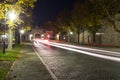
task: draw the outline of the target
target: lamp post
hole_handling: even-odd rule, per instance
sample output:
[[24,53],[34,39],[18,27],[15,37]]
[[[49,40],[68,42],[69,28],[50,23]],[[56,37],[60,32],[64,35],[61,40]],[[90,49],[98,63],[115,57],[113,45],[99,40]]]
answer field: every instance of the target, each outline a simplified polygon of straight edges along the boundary
[[9,31],[8,29],[9,34],[8,43],[8,48],[6,49],[11,50],[12,50],[13,42],[13,33],[12,28],[14,25],[14,21],[16,17],[16,13],[15,15],[14,11],[12,11],[8,14],[9,22],[9,29],[8,27]]
[[4,34],[3,39],[3,54],[5,54],[5,50],[6,46],[5,39],[6,27],[6,12],[4,10],[4,16],[5,14],[4,21],[4,32],[3,36]]
[[70,43],[72,40],[73,36],[73,32],[71,30],[70,35]]
[[22,34],[24,34],[24,30],[20,30],[20,44],[22,41]]

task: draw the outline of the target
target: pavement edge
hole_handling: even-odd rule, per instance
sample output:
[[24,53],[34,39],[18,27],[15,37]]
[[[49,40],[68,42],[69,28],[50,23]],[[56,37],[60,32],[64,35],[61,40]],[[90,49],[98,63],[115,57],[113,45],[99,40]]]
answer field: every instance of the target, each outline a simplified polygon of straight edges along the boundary
[[39,58],[42,62],[43,64],[46,68],[50,74],[53,79],[54,80],[58,80],[58,79],[48,66],[44,61],[40,55],[38,53],[32,45],[32,47],[35,53]]

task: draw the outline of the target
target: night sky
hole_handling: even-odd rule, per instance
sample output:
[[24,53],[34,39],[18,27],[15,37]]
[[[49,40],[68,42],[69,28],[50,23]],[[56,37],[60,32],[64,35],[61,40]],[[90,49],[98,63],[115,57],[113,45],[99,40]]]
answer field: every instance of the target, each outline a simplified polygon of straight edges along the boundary
[[34,25],[41,25],[46,22],[49,21],[55,21],[56,19],[56,15],[57,17],[58,13],[64,9],[66,9],[71,10],[75,1],[76,0],[39,0],[35,3],[35,7],[33,11],[33,19]]

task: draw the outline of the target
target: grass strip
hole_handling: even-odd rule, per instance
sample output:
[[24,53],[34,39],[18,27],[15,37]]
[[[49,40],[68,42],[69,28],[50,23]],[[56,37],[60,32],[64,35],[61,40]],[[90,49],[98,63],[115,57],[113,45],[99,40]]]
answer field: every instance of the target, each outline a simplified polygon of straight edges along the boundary
[[6,50],[5,54],[2,53],[2,51],[0,51],[0,80],[5,80],[5,78],[7,74],[11,67],[11,66],[16,59],[18,58],[18,54],[19,54],[23,47],[23,44],[18,44],[20,45],[15,45],[12,51],[10,51]]

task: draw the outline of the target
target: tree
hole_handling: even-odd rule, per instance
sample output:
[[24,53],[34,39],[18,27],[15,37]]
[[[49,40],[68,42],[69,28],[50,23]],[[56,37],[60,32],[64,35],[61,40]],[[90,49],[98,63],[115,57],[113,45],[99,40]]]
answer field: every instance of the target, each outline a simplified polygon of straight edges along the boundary
[[[34,2],[37,0],[4,0],[4,1],[0,3],[0,14],[1,12],[0,17],[2,20],[3,18],[7,19],[8,12],[10,11],[14,11],[17,15],[18,16],[22,13],[25,14],[28,16],[26,12],[28,10],[28,6],[29,7],[33,8],[34,6]],[[7,20],[6,24],[7,22],[9,29],[9,38],[8,49],[11,50],[12,50],[12,32],[15,27],[20,24],[24,22],[22,19],[19,18],[21,17],[17,17],[16,20],[13,21]]]
[[20,44],[20,36],[21,32],[20,34],[20,29],[22,29],[26,32],[30,30],[32,25],[32,10],[34,7],[34,3],[37,1],[35,0],[20,0],[19,4],[20,2],[21,11],[20,9],[21,13],[20,12],[19,17],[22,21],[22,24],[18,24],[17,28],[14,30],[16,30],[15,34],[16,32],[16,39],[15,40],[17,41],[14,41],[18,44]]
[[119,19],[115,19],[115,15],[119,13],[120,11],[120,0],[89,0],[91,3],[96,4],[97,4],[97,7],[101,8],[101,9],[102,14],[100,15],[109,20],[109,22],[113,24],[114,28],[117,32],[120,32],[120,30],[118,26],[116,26],[115,22],[118,21],[119,21]]
[[115,23],[117,23],[115,22],[119,20],[115,19],[115,15],[120,11],[120,7],[119,3],[120,5],[120,0],[90,0],[86,1],[86,2],[90,12],[89,11],[89,15],[86,21],[88,30],[93,34],[93,42],[95,43],[96,42],[95,38],[95,34],[101,27],[102,20],[105,19],[109,21],[114,27],[114,29],[118,32],[120,32],[119,28],[117,27]]
[[67,10],[65,9],[59,13],[57,17],[57,25],[61,33],[66,33],[68,37],[68,43],[69,41],[69,33],[71,30],[70,22],[71,18],[71,13]]
[[[72,27],[73,29],[73,30],[77,32],[78,36],[78,44],[79,42],[79,38],[80,32],[83,32],[83,34],[86,26],[86,24],[85,20],[88,14],[89,14],[88,9],[85,3],[80,1],[77,1],[74,5],[74,7],[72,11],[72,15],[71,26],[74,26]],[[84,44],[84,33],[83,36],[83,41],[82,41]]]
[[88,9],[89,13],[86,18],[86,21],[85,19],[87,29],[92,33],[93,37],[93,43],[97,42],[96,41],[96,38],[95,40],[96,36],[96,32],[101,28],[101,25],[103,18],[102,14],[103,16],[102,9],[98,6],[99,5],[95,3],[90,1],[86,1],[86,4],[89,9],[89,11]]
[[55,25],[57,24],[51,21],[49,21],[43,24],[43,28],[48,31],[52,31],[52,33],[51,37],[54,37],[59,31],[58,27]]

